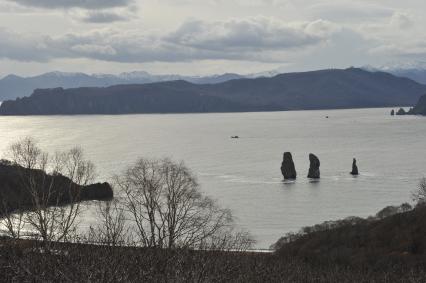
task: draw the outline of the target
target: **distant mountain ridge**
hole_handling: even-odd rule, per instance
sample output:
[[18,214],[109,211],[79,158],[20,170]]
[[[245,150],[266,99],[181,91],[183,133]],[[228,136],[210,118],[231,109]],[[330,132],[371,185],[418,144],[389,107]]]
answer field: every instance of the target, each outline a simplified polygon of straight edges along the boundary
[[422,64],[416,64],[397,66],[399,65],[393,66],[383,66],[375,67],[369,66],[361,67],[364,69],[368,71],[374,71],[374,72],[378,71],[387,72],[392,74],[396,76],[408,78],[422,84],[426,84],[426,64],[424,63]]
[[400,69],[396,70],[392,70],[391,73],[397,76],[404,77],[408,78],[420,83],[425,84],[426,84],[426,69]]
[[57,88],[53,89],[37,89],[31,96],[13,101],[5,101],[0,107],[0,115],[44,115],[67,114],[119,114],[142,113],[193,113],[216,112],[262,111],[358,108],[377,107],[410,106],[414,105],[422,95],[426,93],[426,86],[405,78],[400,78],[384,72],[370,72],[355,68],[350,68],[345,70],[335,69],[298,73],[281,74],[270,78],[265,77],[252,79],[239,79],[213,84],[196,84],[181,80],[146,84],[122,85],[107,87],[74,88],[70,89]]
[[94,74],[90,75],[83,73],[76,73],[58,72],[56,71],[30,77],[22,77],[14,75],[8,75],[0,80],[0,101],[18,98],[28,96],[36,89],[45,88],[54,88],[61,87],[66,88],[89,87],[104,87],[122,84],[140,84],[169,81],[178,80],[183,80],[197,84],[208,84],[219,83],[234,79],[267,75],[269,73],[263,73],[248,75],[245,76],[231,73],[227,73],[219,75],[203,76],[160,75],[155,75],[142,71],[123,73],[117,75],[107,74]]
[[[188,76],[172,74],[156,75],[143,71],[124,72],[116,75],[110,74],[87,74],[79,72],[64,72],[54,71],[35,76],[27,77],[18,76],[12,74],[0,79],[0,101],[10,100],[15,98],[29,96],[36,89],[56,88],[61,87],[66,89],[70,88],[87,87],[105,87],[117,85],[132,84],[141,84],[181,80],[197,84],[216,84],[238,79],[242,79],[268,77],[273,77],[283,73],[277,70],[243,75],[241,74],[229,73],[205,76]],[[384,66],[378,67],[366,66],[361,69],[372,72],[387,72],[396,76],[408,78],[422,84],[426,84],[426,66],[400,66]]]

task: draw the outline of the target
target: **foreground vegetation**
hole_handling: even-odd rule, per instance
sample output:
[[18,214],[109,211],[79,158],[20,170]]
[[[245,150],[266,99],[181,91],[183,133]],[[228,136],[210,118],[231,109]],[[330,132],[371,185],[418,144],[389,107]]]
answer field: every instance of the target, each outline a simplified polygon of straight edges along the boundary
[[369,266],[369,261],[362,265],[354,265],[331,261],[320,262],[298,256],[288,256],[278,253],[274,254],[239,252],[207,251],[197,251],[185,249],[132,248],[69,244],[56,245],[47,253],[36,242],[2,240],[0,248],[0,269],[4,282],[162,282],[423,282],[426,277],[424,266],[414,265],[406,261],[402,261],[397,264],[390,261],[386,264]]
[[[98,223],[87,231],[79,229],[78,217],[81,213],[79,188],[84,185],[92,178],[94,169],[90,162],[84,159],[81,150],[72,150],[66,154],[57,154],[52,160],[57,167],[48,166],[48,155],[42,152],[31,139],[24,139],[12,145],[12,162],[7,166],[13,166],[19,172],[17,181],[12,185],[25,191],[31,205],[12,210],[7,210],[7,202],[3,201],[5,209],[0,222],[5,228],[6,236],[0,237],[0,273],[2,282],[204,282],[426,282],[426,179],[422,180],[417,191],[412,195],[417,204],[414,208],[409,204],[385,208],[374,216],[365,219],[354,217],[303,228],[300,232],[287,234],[274,245],[275,251],[270,253],[250,252],[253,241],[248,233],[235,229],[231,212],[218,206],[215,201],[201,194],[194,176],[183,163],[176,163],[168,159],[158,160],[140,159],[114,178],[115,187],[120,188],[120,197],[107,202],[100,202],[97,211]],[[63,192],[69,198],[63,206]],[[50,174],[45,174],[49,168],[54,168]],[[28,228],[32,233],[20,233]]]
[[0,269],[5,281],[25,282],[29,281],[68,282],[296,282],[424,282],[426,277],[426,235],[425,230],[426,206],[419,206],[412,210],[369,220],[343,221],[330,223],[312,227],[289,241],[278,241],[275,253],[264,253],[241,251],[195,250],[184,248],[161,249],[157,248],[128,247],[109,245],[92,245],[80,243],[54,243],[47,251],[39,241],[4,239],[0,242]]
[[5,282],[45,281],[50,282],[218,282],[425,282],[426,274],[426,208],[424,204],[426,189],[424,180],[415,196],[419,198],[417,207],[413,208],[406,204],[398,207],[386,207],[375,216],[367,219],[353,218],[325,223],[303,229],[298,233],[286,235],[275,244],[275,253],[250,252],[242,250],[237,251],[224,247],[206,249],[174,248],[155,248],[139,247],[135,245],[125,246],[117,245],[113,242],[105,242],[101,244],[88,244],[88,239],[74,239],[74,243],[66,242],[52,242],[48,249],[39,241],[6,238],[0,239],[0,269]]

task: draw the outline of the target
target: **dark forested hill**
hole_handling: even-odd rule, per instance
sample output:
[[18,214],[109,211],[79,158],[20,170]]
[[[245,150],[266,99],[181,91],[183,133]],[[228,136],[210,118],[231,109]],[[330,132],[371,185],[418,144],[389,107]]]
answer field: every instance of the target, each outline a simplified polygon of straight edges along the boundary
[[208,112],[264,111],[285,110],[326,109],[373,107],[404,106],[414,105],[422,94],[426,93],[426,86],[405,78],[401,78],[382,72],[371,72],[354,68],[343,70],[327,70],[299,73],[282,74],[271,78],[242,79],[232,80],[217,84],[194,84],[183,81],[164,82],[139,85],[121,85],[103,88],[88,88],[35,90],[31,97],[4,102],[0,108],[0,114],[5,115],[70,114],[114,114],[137,113],[175,113]]
[[399,207],[386,207],[374,217],[369,219],[353,218],[337,221],[330,221],[322,224],[304,228],[299,234],[289,234],[278,241],[275,245],[278,254],[309,259],[319,262],[326,262],[333,264],[368,265],[378,267],[383,265],[407,263],[424,265],[426,261],[426,205],[418,205],[413,211],[407,203]]

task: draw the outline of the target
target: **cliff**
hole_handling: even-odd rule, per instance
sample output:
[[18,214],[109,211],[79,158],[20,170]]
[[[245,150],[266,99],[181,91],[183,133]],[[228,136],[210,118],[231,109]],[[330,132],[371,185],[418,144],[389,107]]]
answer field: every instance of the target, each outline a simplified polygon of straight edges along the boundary
[[426,95],[425,95],[421,97],[414,108],[410,111],[410,114],[422,115],[426,115]]

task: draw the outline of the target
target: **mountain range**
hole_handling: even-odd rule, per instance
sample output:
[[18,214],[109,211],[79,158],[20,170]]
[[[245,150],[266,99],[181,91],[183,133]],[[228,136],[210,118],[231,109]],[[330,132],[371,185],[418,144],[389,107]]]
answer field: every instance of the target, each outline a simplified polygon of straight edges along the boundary
[[[141,84],[181,80],[197,84],[215,84],[237,79],[249,78],[272,77],[282,73],[278,70],[243,75],[242,74],[230,73],[206,76],[188,76],[172,74],[157,75],[142,71],[127,72],[116,75],[110,74],[93,74],[61,72],[57,71],[46,73],[40,75],[28,77],[23,77],[12,74],[0,79],[0,101],[3,101],[28,96],[36,89],[55,88],[61,87],[67,89],[67,88],[90,87],[106,87],[115,85],[134,84]],[[414,65],[400,66],[397,65],[393,66],[382,66],[378,67],[366,66],[361,69],[372,72],[387,72],[396,76],[408,78],[422,84],[426,84],[426,67],[422,65]]]
[[426,84],[426,63],[420,63],[416,64],[394,65],[381,66],[377,67],[368,66],[362,67],[364,69],[368,71],[378,71],[387,72],[397,76],[411,79],[417,82],[422,84]]
[[0,101],[12,99],[28,96],[36,89],[43,88],[56,88],[60,87],[65,88],[90,87],[104,87],[123,84],[139,84],[179,80],[183,80],[197,84],[214,84],[228,81],[233,79],[261,77],[266,76],[270,77],[279,74],[275,71],[245,75],[230,73],[217,75],[205,76],[160,75],[156,75],[141,71],[122,73],[117,75],[107,74],[95,74],[57,72],[56,71],[30,77],[22,77],[14,75],[8,75],[0,80]]
[[417,82],[424,84],[426,84],[426,69],[394,69],[389,72],[397,76],[409,78]]
[[118,114],[141,113],[179,113],[212,112],[267,111],[357,108],[376,107],[413,106],[426,91],[426,86],[406,78],[402,78],[383,72],[371,72],[357,68],[343,69],[334,69],[297,73],[282,74],[271,77],[263,77],[251,79],[243,78],[230,80],[214,84],[196,84],[181,80],[143,84],[118,85],[107,87],[98,87],[38,89],[29,97],[19,98],[14,101],[5,101],[0,107],[0,115],[43,115],[66,114]]

